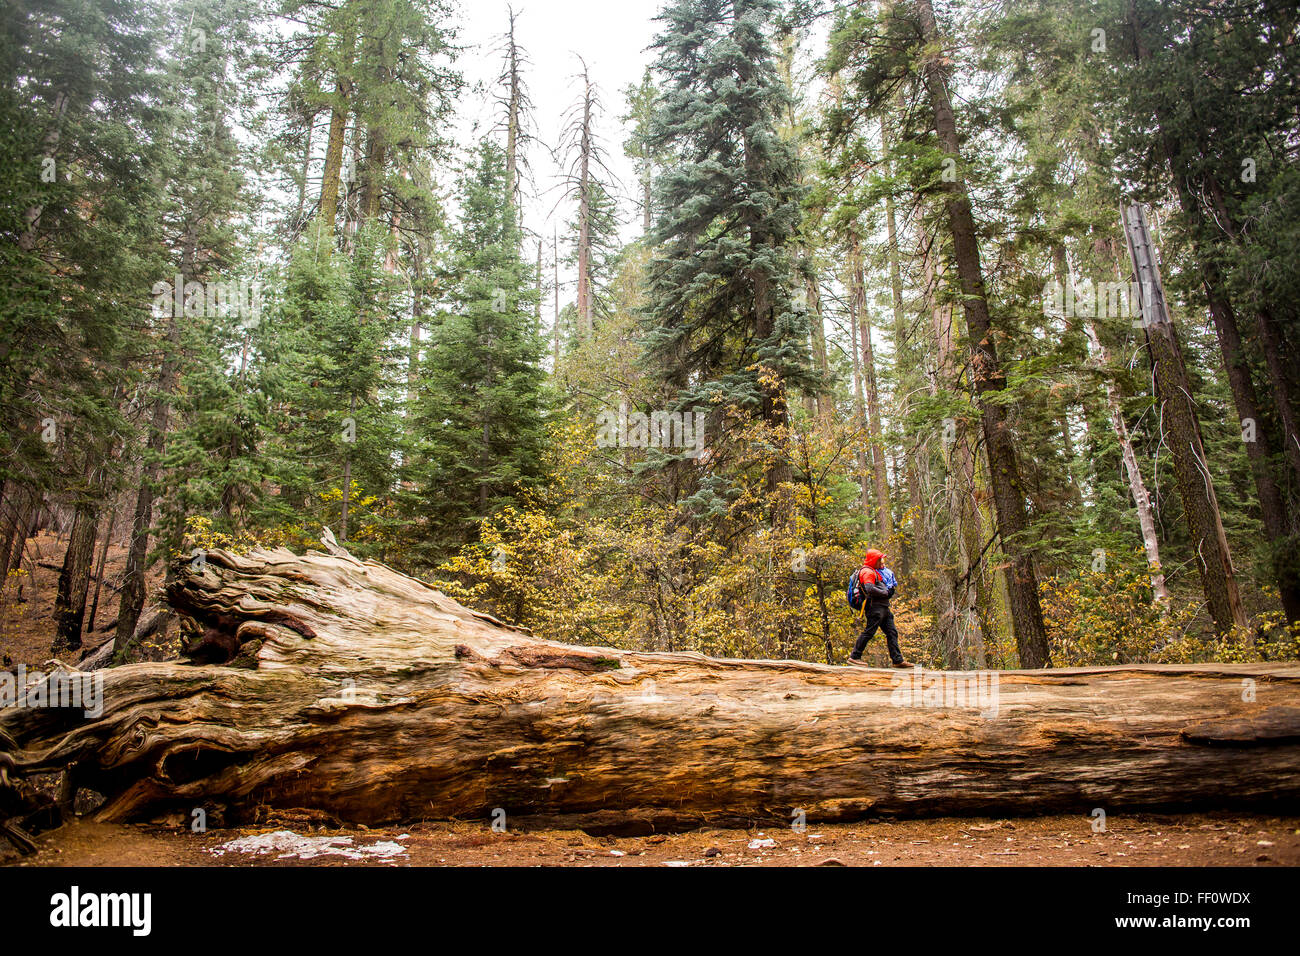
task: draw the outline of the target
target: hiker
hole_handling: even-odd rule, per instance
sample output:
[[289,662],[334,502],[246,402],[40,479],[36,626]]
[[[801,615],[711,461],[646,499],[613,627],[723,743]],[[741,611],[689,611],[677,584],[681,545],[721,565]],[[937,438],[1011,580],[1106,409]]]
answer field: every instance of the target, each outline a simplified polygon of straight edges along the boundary
[[897,631],[889,602],[896,590],[897,582],[894,573],[883,563],[885,554],[874,548],[867,551],[861,568],[853,574],[848,587],[848,598],[850,606],[859,612],[857,616],[863,619],[864,626],[848,659],[849,664],[868,666],[861,659],[866,644],[879,628],[884,631],[892,664],[897,668],[906,668],[914,666],[905,660],[899,647]]

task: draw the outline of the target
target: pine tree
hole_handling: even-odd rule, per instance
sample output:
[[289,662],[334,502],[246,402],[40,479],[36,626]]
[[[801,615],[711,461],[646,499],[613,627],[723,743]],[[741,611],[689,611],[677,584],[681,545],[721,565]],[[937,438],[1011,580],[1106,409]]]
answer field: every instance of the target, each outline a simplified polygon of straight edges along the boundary
[[274,370],[271,394],[278,407],[274,439],[267,451],[276,461],[274,475],[280,487],[279,506],[288,521],[303,509],[327,524],[337,523],[339,539],[355,538],[365,552],[367,535],[360,533],[361,517],[372,523],[374,515],[355,515],[357,504],[379,505],[396,483],[394,452],[404,432],[397,413],[405,387],[405,319],[393,297],[394,281],[383,272],[385,231],[372,224],[356,234],[354,251],[349,257],[333,249],[330,236],[308,237],[296,247],[284,278],[284,294],[275,315]]
[[620,119],[631,127],[624,143],[624,154],[633,161],[639,185],[639,204],[641,209],[643,234],[649,234],[652,227],[652,188],[662,159],[650,145],[649,131],[658,93],[651,70],[647,68],[640,83],[627,86],[622,92],[627,105],[627,112]]
[[159,115],[149,102],[160,22],[155,7],[100,0],[92,5],[44,0],[7,9],[5,51],[0,56],[0,123],[5,172],[0,177],[0,417],[7,451],[0,469],[0,549],[4,571],[20,562],[33,519],[41,506],[67,507],[74,518],[56,600],[57,647],[79,647],[94,542],[101,510],[121,486],[123,438],[132,432],[129,397],[140,354],[131,332],[145,322],[149,288],[160,270]]
[[614,178],[606,165],[605,154],[597,136],[595,126],[602,112],[599,90],[591,79],[586,63],[580,57],[581,71],[576,78],[581,88],[578,100],[570,109],[569,120],[563,132],[558,153],[567,159],[567,168],[561,180],[565,198],[576,198],[577,210],[574,225],[573,260],[577,268],[576,308],[581,336],[588,339],[593,331],[594,315],[599,311],[599,286],[608,280],[607,267],[616,250],[617,232],[615,202],[603,180]]
[[[648,135],[648,146],[672,158],[656,185],[655,204],[658,215],[650,240],[657,246],[649,283],[650,350],[679,394],[680,408],[723,402],[751,410],[778,435],[788,422],[787,390],[810,386],[806,318],[792,307],[793,268],[789,248],[801,213],[794,152],[776,130],[787,99],[773,60],[771,32],[777,9],[774,0],[679,0],[663,12],[657,68],[665,80]],[[789,477],[789,468],[778,460],[769,466],[770,488]]]
[[[126,660],[145,598],[145,578],[156,496],[170,429],[175,426],[171,409],[181,372],[183,327],[205,324],[212,306],[233,313],[255,300],[252,288],[220,304],[207,290],[229,273],[238,255],[238,242],[233,233],[233,219],[247,210],[240,154],[232,129],[240,91],[240,73],[247,68],[240,54],[250,48],[250,8],[239,0],[209,0],[177,16],[168,33],[177,38],[169,65],[165,100],[167,161],[165,180],[168,203],[164,215],[167,247],[177,267],[155,286],[154,309],[158,375],[151,388],[146,440],[141,460],[126,566],[122,581],[116,637],[116,659]],[[174,550],[180,543],[179,527],[173,519],[167,544]],[[197,283],[198,296],[190,295],[191,283]],[[180,296],[175,295],[175,284],[183,286]],[[233,288],[228,277],[224,287]]]
[[541,366],[542,343],[532,325],[535,289],[530,264],[522,257],[502,148],[485,139],[460,184],[461,213],[459,227],[451,243],[446,307],[433,317],[413,414],[417,439],[409,474],[416,487],[405,506],[417,523],[411,552],[418,563],[430,564],[451,554],[455,548],[475,539],[479,523],[519,499],[541,479],[546,404]]
[[528,172],[527,145],[533,141],[531,114],[532,104],[524,74],[530,62],[528,54],[518,42],[516,36],[517,15],[512,6],[507,6],[508,26],[506,33],[500,37],[500,49],[503,60],[502,70],[497,80],[496,104],[502,112],[501,127],[506,133],[505,160],[508,200],[515,207],[516,221],[521,221],[524,174]]

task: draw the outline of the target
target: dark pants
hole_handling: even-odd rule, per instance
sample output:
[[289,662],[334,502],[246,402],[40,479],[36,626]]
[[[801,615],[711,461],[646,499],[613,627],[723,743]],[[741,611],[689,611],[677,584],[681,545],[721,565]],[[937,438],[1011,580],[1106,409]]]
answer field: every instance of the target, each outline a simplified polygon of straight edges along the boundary
[[901,663],[904,659],[899,647],[897,631],[892,613],[888,605],[883,603],[868,606],[865,612],[865,625],[856,642],[851,655],[852,659],[860,659],[868,642],[874,635],[878,628],[884,631],[891,660],[894,664]]

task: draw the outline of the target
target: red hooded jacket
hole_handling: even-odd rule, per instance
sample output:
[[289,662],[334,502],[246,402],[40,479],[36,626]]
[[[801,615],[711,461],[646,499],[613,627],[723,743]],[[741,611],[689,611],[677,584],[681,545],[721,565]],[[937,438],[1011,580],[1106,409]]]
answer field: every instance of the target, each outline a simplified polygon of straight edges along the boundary
[[883,583],[877,571],[884,556],[883,552],[873,548],[867,551],[863,561],[863,565],[858,574],[858,578],[863,590],[866,594],[868,603],[880,599],[888,600],[889,592]]

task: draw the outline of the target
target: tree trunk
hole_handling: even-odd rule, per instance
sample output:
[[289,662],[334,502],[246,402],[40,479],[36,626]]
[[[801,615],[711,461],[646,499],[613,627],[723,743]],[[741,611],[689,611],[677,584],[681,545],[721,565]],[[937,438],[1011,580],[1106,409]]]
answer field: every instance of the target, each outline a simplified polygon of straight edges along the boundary
[[[1292,386],[1295,358],[1270,308],[1261,303],[1255,306],[1256,329],[1282,427],[1284,449],[1295,479],[1300,482],[1300,427],[1297,423],[1297,397]],[[1224,201],[1222,190],[1216,177],[1212,175],[1208,179],[1209,192],[1215,206],[1215,221],[1223,228],[1234,243],[1239,242],[1239,230]],[[1186,192],[1186,185],[1180,181],[1180,199]],[[1190,201],[1189,197],[1183,208],[1188,209]]]
[[648,236],[652,227],[652,186],[651,173],[647,161],[647,169],[643,177],[642,183],[643,221],[643,235]]
[[[849,310],[851,343],[850,349],[855,415],[859,437],[854,443],[856,465],[860,490],[864,529],[870,532],[871,497],[869,481],[869,466],[865,449],[867,433],[865,410],[861,378],[861,355],[857,347],[858,339],[858,296],[855,288],[857,272],[850,263],[850,306]],[[851,245],[850,261],[853,254]]]
[[1285,451],[1292,470],[1294,480],[1300,481],[1300,427],[1297,423],[1296,407],[1297,403],[1290,379],[1294,372],[1294,364],[1290,351],[1283,342],[1281,329],[1270,309],[1260,305],[1256,310],[1257,328],[1284,433]]
[[552,331],[553,360],[552,375],[558,375],[560,356],[560,287],[558,273],[558,234],[556,231],[553,235],[553,325]]
[[[854,293],[858,299],[859,331],[862,363],[868,419],[869,448],[876,506],[876,527],[881,539],[881,547],[887,547],[893,531],[883,436],[880,415],[880,403],[876,377],[874,354],[871,339],[871,324],[866,302],[865,285],[861,255],[856,253],[853,258],[854,278]],[[858,246],[856,235],[853,243],[856,251]]]
[[415,439],[414,409],[417,398],[420,372],[423,308],[423,295],[422,262],[418,239],[412,254],[413,263],[411,321],[408,350],[406,399],[407,403],[407,429],[409,438]]
[[1227,635],[1234,626],[1247,626],[1216,495],[1206,458],[1196,409],[1180,345],[1165,302],[1159,272],[1140,205],[1134,204],[1124,207],[1121,218],[1140,295],[1142,323],[1146,333],[1161,421],[1174,466],[1175,476],[1189,524],[1198,569],[1210,616],[1218,633]]
[[[132,649],[131,641],[145,600],[145,574],[148,562],[149,533],[152,526],[155,491],[166,445],[172,398],[178,384],[180,337],[178,316],[168,316],[165,336],[167,352],[161,367],[153,407],[145,460],[142,466],[119,602],[118,625],[115,633],[117,662],[124,662]],[[182,274],[188,282],[195,265],[196,240],[192,231],[187,240],[182,259]]]
[[3,485],[3,495],[0,499],[0,592],[8,579],[8,572],[19,567],[36,508],[36,496],[27,483],[7,479]]
[[95,586],[86,628],[89,632],[94,630],[102,586],[107,554],[116,522],[117,510],[117,503],[115,499],[108,504],[108,518],[107,527],[102,541],[95,574]]
[[[1112,355],[1100,336],[1096,317],[1090,317],[1083,322],[1087,343],[1105,374],[1104,381],[1108,413],[1120,448],[1122,461],[1136,509],[1153,591],[1153,600],[1165,614],[1170,600],[1161,563],[1159,543],[1152,504],[1124,418],[1120,394],[1112,375]],[[1054,249],[1057,265],[1057,278],[1064,296],[1071,280],[1065,249],[1059,245]],[[1098,238],[1093,249],[1100,258],[1113,263],[1118,274],[1118,257],[1114,250],[1112,238]]]
[[364,224],[374,220],[379,213],[387,151],[383,138],[383,131],[371,126],[367,131],[367,143],[364,180],[360,204],[359,223]]
[[[947,585],[953,609],[952,625],[941,633],[946,642],[940,644],[947,666],[957,666],[964,661],[963,648],[970,647],[980,649],[975,656],[982,658],[985,635],[992,633],[993,600],[990,577],[984,565],[984,519],[979,506],[979,473],[976,437],[965,417],[945,422],[944,459],[947,470],[945,489],[947,509],[955,531],[956,561]],[[962,394],[954,329],[955,310],[951,303],[938,301],[942,263],[923,245],[922,252],[937,360],[933,394],[938,394],[938,386],[953,394]]]
[[[69,98],[66,92],[61,91],[54,97],[53,115],[50,126],[43,138],[42,157],[54,159],[59,147],[63,120],[67,109]],[[24,228],[18,239],[18,245],[21,250],[29,252],[35,249],[39,235],[40,219],[44,209],[43,205],[35,205],[26,209],[23,216]]]
[[[975,223],[964,182],[959,175],[942,183],[947,196],[945,205],[953,241],[954,255],[971,345],[972,380],[980,402],[998,529],[1010,566],[1007,577],[1008,598],[1021,664],[1033,668],[1051,664],[1039,596],[1032,546],[1024,539],[1029,523],[1014,440],[998,397],[1006,382],[999,361],[984,284]],[[930,51],[921,67],[940,143],[951,160],[961,162],[960,141],[942,64],[942,44],[930,0],[918,0],[916,5],[923,37]]]
[[543,243],[539,237],[536,242],[536,262],[535,289],[536,299],[534,313],[533,335],[537,336],[539,341],[544,341],[541,322],[542,318],[543,286]]
[[1233,309],[1218,293],[1212,282],[1215,274],[1204,271],[1203,276],[1211,314],[1238,416],[1244,432],[1248,421],[1254,424],[1253,440],[1244,441],[1255,484],[1264,531],[1274,549],[1272,572],[1288,622],[1300,623],[1300,581],[1296,581],[1296,572],[1279,553],[1293,546],[1289,529],[1289,509],[1274,476],[1271,463],[1275,452],[1272,430],[1261,415],[1257,395]]
[[[1115,434],[1121,449],[1121,455],[1131,494],[1135,503],[1152,585],[1154,601],[1163,608],[1168,608],[1169,598],[1160,559],[1159,542],[1150,497],[1143,478],[1122,411],[1117,390],[1108,374],[1105,384],[1108,409]],[[1094,321],[1088,321],[1085,326],[1090,343],[1104,368],[1110,368],[1110,355],[1098,336]]]
[[[1293,548],[1290,532],[1290,509],[1276,479],[1272,463],[1276,450],[1272,427],[1260,414],[1259,400],[1235,311],[1222,291],[1220,271],[1196,241],[1192,244],[1200,267],[1202,282],[1239,421],[1245,430],[1247,421],[1254,422],[1255,438],[1245,443],[1265,533],[1272,546],[1271,569],[1287,619],[1292,623],[1300,621],[1300,581],[1296,580],[1297,571],[1286,556]],[[1265,331],[1269,323],[1262,312],[1257,315],[1257,325],[1274,389],[1275,407],[1279,410],[1288,457],[1299,477],[1298,449],[1289,448],[1288,429],[1295,429],[1289,414],[1289,397],[1284,374],[1278,366],[1282,346]],[[1182,211],[1200,226],[1205,219],[1183,176],[1177,173],[1173,144],[1164,141],[1164,151],[1174,179]],[[1218,183],[1211,178],[1211,193],[1216,196],[1217,219],[1235,241],[1237,231],[1222,201]]]
[[[1203,150],[1201,143],[1190,147],[1182,142],[1176,142],[1164,131],[1167,127],[1162,111],[1157,110],[1155,117],[1162,151],[1178,194],[1181,208],[1199,226],[1205,218],[1197,198],[1192,195],[1190,180],[1194,179],[1201,193],[1208,194],[1217,223],[1235,243],[1239,231],[1224,202],[1222,190],[1215,176],[1193,174],[1184,155],[1188,149]],[[1281,334],[1268,308],[1259,308],[1256,312],[1257,327],[1278,413],[1282,424],[1284,449],[1296,478],[1300,480],[1300,434],[1296,422],[1296,407],[1284,358],[1287,353]],[[1224,331],[1232,339],[1236,331],[1235,316],[1228,301],[1218,289],[1219,281],[1218,270],[1198,248],[1197,256],[1222,348]],[[1134,59],[1139,63],[1150,60],[1151,52],[1147,46],[1135,2],[1129,0],[1127,15],[1132,34]],[[1239,381],[1232,381],[1233,376],[1245,372],[1246,382],[1250,381],[1248,368],[1234,371],[1234,365],[1244,360],[1238,348],[1231,362],[1224,358],[1239,410],[1244,392]],[[1266,488],[1258,488],[1259,477],[1256,456],[1251,454],[1251,463],[1256,479],[1262,508],[1271,496]],[[1223,317],[1231,318],[1232,329],[1220,328]]]
[[[946,657],[951,648],[960,646],[957,601],[954,591],[957,575],[956,564],[941,545],[939,521],[941,513],[947,512],[960,540],[964,509],[952,506],[952,477],[946,472],[943,492],[936,492],[931,463],[936,459],[929,451],[927,442],[921,453],[914,456],[920,467],[918,500],[920,509],[922,539],[931,571],[935,644]],[[946,390],[951,387],[946,330],[951,328],[951,305],[941,305],[937,298],[938,281],[934,260],[923,236],[918,236],[917,253],[922,259],[925,307],[930,311],[936,360],[933,364],[920,362],[926,371],[929,395],[933,400],[939,396],[941,387]],[[941,444],[939,459],[946,465],[949,457],[947,422],[939,440]]]
[[832,421],[834,413],[834,399],[830,385],[829,360],[820,288],[810,256],[805,249],[804,254],[808,270],[803,277],[810,328],[810,343],[812,363],[820,375],[820,383],[813,396],[815,413],[823,423],[828,424]]
[[[693,653],[646,653],[551,643],[459,605],[428,585],[337,549],[334,555],[257,551],[242,557],[214,549],[198,573],[181,561],[168,592],[172,605],[208,628],[208,646],[236,646],[255,668],[149,662],[104,671],[101,715],[72,722],[58,708],[10,707],[0,712],[0,746],[19,777],[76,765],[76,781],[107,796],[94,818],[108,823],[215,806],[234,824],[251,818],[258,808],[317,808],[358,823],[457,817],[547,818],[566,825],[680,827],[728,821],[788,821],[795,810],[818,822],[886,815],[993,814],[1153,808],[1212,809],[1260,805],[1283,809],[1300,799],[1300,668],[1293,665],[1151,665],[1002,673],[962,700],[953,681],[977,675],[876,670],[789,661],[720,660]],[[1260,684],[1259,702],[1243,700],[1243,681]]]
[[317,114],[313,114],[307,119],[301,170],[301,177],[298,189],[296,211],[295,226],[302,222],[305,210],[307,187],[307,182],[311,162],[313,130]]
[[338,208],[340,181],[343,165],[344,137],[351,107],[349,102],[353,87],[352,81],[348,74],[352,67],[354,37],[348,34],[344,41],[336,83],[323,169],[320,205],[318,215],[326,234],[332,236]]
[[583,75],[584,87],[583,112],[579,134],[579,168],[578,189],[579,193],[577,263],[577,306],[580,334],[589,338],[593,330],[591,276],[592,241],[591,228],[591,198],[592,184],[590,167],[593,147],[592,122],[593,88],[584,66]]
[[522,82],[522,52],[516,42],[515,35],[516,12],[508,6],[509,25],[506,40],[506,72],[500,79],[505,81],[507,89],[505,106],[507,110],[506,125],[506,195],[514,205],[517,224],[522,221],[522,193],[519,172],[519,153],[525,104],[525,94]]
[[67,649],[75,650],[80,647],[98,520],[98,510],[94,503],[84,500],[77,504],[57,588],[55,608],[56,633],[53,645],[54,653]]
[[[903,357],[910,335],[904,305],[896,211],[893,193],[887,191],[885,197],[887,250],[893,319],[895,367],[901,372],[905,365]],[[914,510],[922,505],[912,457],[907,456],[904,464],[905,476],[909,499]],[[905,564],[911,565],[912,553],[921,554],[919,535],[913,534],[911,541],[899,530],[903,552],[902,557]],[[887,174],[892,175],[891,137],[887,120],[882,117],[881,124],[882,150],[890,167]],[[895,413],[899,421],[905,421],[904,395],[906,391],[900,374],[895,397]],[[902,524],[906,525],[908,512],[905,508]],[[912,525],[914,529],[919,525],[914,519]],[[896,477],[899,472],[896,465]]]

